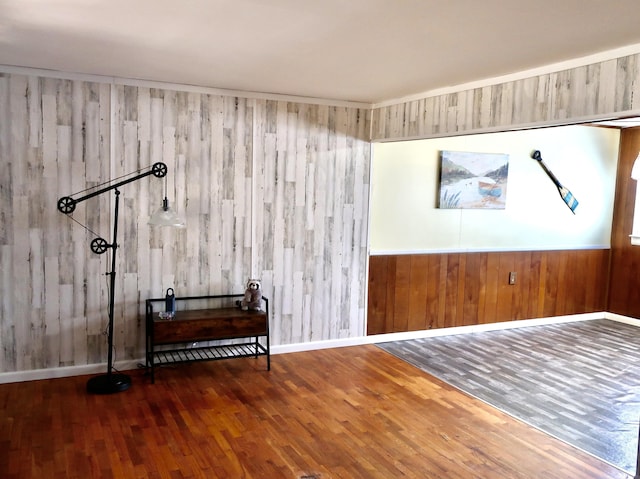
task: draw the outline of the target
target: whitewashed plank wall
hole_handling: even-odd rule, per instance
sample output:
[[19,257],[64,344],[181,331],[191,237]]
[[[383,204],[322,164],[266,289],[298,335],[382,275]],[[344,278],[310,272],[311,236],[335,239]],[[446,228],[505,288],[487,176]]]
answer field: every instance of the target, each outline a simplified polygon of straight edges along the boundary
[[368,130],[369,112],[356,109],[258,100],[256,107],[256,120],[255,230],[256,245],[253,270],[264,280],[266,296],[275,298],[271,305],[280,323],[272,334],[275,344],[289,344],[364,335],[364,324],[367,247],[369,155]]
[[[56,205],[59,196],[86,188],[109,175],[109,121],[110,111],[109,86],[95,83],[0,74],[0,162],[3,172],[0,176],[1,280],[2,301],[0,311],[1,371],[16,371],[99,362],[106,352],[103,332],[106,289],[101,275],[105,270],[89,251],[88,243],[92,235],[57,212]],[[109,198],[97,198],[88,211],[81,202],[74,217],[93,231],[109,231]]]
[[475,131],[494,131],[521,126],[585,119],[612,115],[637,114],[640,109],[640,53],[584,66],[509,82],[412,100],[374,109],[372,113],[372,137],[374,141],[442,136]]
[[[56,210],[58,198],[163,161],[168,165],[167,187],[170,204],[187,216],[187,230],[151,229],[146,223],[150,213],[161,205],[165,181],[152,176],[121,187],[116,286],[115,361],[143,357],[143,299],[161,296],[167,287],[174,287],[178,296],[242,292],[248,276],[262,277],[265,293],[271,300],[273,345],[364,335],[366,249],[370,114],[368,110],[250,99],[140,87],[55,79],[9,73],[0,75],[0,206],[0,315],[0,373],[106,362],[107,276],[110,266],[109,254],[96,256],[88,246],[94,235]],[[111,242],[114,194],[108,193],[80,203],[72,216],[91,231]]]

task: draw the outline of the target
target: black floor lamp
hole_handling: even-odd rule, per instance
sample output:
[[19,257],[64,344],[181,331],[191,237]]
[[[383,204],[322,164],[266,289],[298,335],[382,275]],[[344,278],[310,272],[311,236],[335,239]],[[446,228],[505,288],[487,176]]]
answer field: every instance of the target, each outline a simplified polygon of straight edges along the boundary
[[[77,204],[88,199],[109,191],[115,191],[115,200],[112,241],[109,245],[105,239],[99,237],[92,240],[90,245],[93,253],[104,254],[108,249],[112,249],[111,264],[111,271],[107,273],[110,278],[107,339],[108,337],[108,356],[107,373],[90,378],[87,383],[87,391],[96,394],[109,394],[127,390],[131,385],[131,379],[127,374],[114,373],[113,360],[114,301],[115,291],[116,259],[119,204],[119,187],[151,175],[160,178],[167,176],[167,166],[161,162],[157,162],[147,171],[136,174],[114,184],[107,186],[75,199],[70,196],[66,196],[59,199],[57,205],[59,211],[68,215],[74,211]],[[165,196],[161,210],[167,212],[169,206]],[[150,224],[164,225],[166,223],[150,221]],[[183,224],[171,224],[171,226],[183,227]]]

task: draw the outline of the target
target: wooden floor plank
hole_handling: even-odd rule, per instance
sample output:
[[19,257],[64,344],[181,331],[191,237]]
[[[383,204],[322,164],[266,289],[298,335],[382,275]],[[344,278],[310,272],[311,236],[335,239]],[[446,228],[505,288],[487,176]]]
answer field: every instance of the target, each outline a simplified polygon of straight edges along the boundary
[[263,358],[192,364],[160,369],[153,386],[141,371],[132,371],[133,386],[124,392],[106,396],[89,396],[85,391],[87,376],[0,385],[0,470],[4,479],[65,477],[70,478],[293,478],[465,478],[627,478],[624,473],[487,406],[372,345],[275,355],[270,372],[264,370]]

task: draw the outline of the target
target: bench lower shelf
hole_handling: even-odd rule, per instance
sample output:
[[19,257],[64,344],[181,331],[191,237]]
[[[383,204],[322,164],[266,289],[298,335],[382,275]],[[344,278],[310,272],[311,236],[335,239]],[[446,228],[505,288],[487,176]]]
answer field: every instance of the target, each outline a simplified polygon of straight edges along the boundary
[[171,364],[200,361],[206,361],[223,359],[242,358],[264,356],[268,356],[268,350],[261,344],[252,342],[248,343],[187,348],[185,349],[157,350],[153,352],[153,363],[158,366],[167,364]]

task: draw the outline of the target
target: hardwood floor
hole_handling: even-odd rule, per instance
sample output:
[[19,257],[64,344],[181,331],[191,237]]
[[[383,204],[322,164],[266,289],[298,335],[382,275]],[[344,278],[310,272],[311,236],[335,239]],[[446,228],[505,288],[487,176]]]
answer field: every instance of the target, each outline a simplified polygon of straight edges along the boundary
[[561,479],[628,478],[627,474],[519,422],[462,393],[376,347],[362,346],[273,356],[271,372],[264,371],[264,358],[200,363],[158,370],[155,385],[151,385],[142,371],[132,371],[133,385],[130,390],[105,397],[85,394],[87,376],[0,385],[0,476],[5,479],[30,478],[291,478],[295,479],[362,478],[536,478]]

